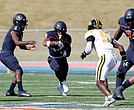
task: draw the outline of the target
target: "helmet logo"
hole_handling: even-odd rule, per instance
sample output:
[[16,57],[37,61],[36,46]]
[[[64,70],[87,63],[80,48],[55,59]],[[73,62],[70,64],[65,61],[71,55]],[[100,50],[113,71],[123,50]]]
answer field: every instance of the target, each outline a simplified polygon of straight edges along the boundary
[[100,20],[96,19],[92,19],[88,24],[88,30],[95,29],[102,29],[102,24]]
[[60,31],[66,32],[67,31],[67,27],[65,23],[63,21],[59,21],[55,23],[57,24],[54,25],[54,29]]
[[17,16],[16,20],[20,21],[21,19],[21,17],[19,16]]
[[18,25],[26,25],[27,21],[27,19],[25,15],[21,13],[16,14],[13,18],[13,24]]

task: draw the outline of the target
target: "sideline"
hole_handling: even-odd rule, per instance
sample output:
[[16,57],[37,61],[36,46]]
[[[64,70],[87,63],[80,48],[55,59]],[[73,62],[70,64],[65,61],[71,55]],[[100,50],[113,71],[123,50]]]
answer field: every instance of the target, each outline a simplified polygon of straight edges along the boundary
[[[86,61],[69,61],[69,70],[74,71],[95,71],[97,64],[97,62],[92,62],[88,61],[90,62]],[[45,61],[20,61],[20,64],[24,70],[51,70],[49,66],[47,61],[43,62]],[[8,69],[1,63],[0,64],[0,70],[5,71]],[[119,63],[117,63],[117,64],[113,70],[111,71],[115,71],[113,72],[117,71],[118,67],[119,67]],[[134,71],[134,65],[129,71],[132,72],[130,71]]]

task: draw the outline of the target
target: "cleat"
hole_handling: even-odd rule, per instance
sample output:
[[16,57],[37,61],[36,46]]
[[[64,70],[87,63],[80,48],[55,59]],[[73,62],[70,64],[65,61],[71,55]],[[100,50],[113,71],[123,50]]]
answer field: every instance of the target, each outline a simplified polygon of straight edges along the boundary
[[8,90],[6,93],[6,96],[17,96],[17,93],[16,95],[14,91],[12,91],[12,92]]
[[105,103],[101,106],[112,106],[114,105],[110,105],[116,101],[113,97],[109,98],[107,98],[109,97],[105,98]]
[[61,96],[66,96],[66,94],[63,90],[63,84],[62,86],[59,82],[59,86],[58,84],[57,89],[58,90]]
[[64,82],[61,82],[63,86],[63,90],[65,94],[66,93],[69,92],[68,83],[67,85],[66,81],[62,81]]
[[32,95],[28,93],[25,92],[27,91],[19,91],[18,93],[18,97],[32,97]]
[[123,88],[124,87],[121,86],[117,87],[114,91],[113,99],[114,98],[116,100],[125,100],[125,99],[122,92],[123,92]]

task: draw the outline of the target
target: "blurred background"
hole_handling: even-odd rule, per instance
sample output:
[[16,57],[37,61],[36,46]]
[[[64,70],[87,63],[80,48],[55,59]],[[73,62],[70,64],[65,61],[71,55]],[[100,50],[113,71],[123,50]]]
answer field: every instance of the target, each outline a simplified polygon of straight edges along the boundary
[[[47,48],[43,46],[43,42],[44,36],[46,31],[51,30],[52,30],[54,25],[57,21],[62,20],[66,23],[68,28],[68,32],[72,37],[73,42],[72,43],[72,51],[71,56],[67,59],[70,61],[97,61],[98,59],[96,54],[94,50],[92,53],[86,58],[88,59],[82,60],[80,58],[80,53],[84,50],[86,42],[85,43],[84,35],[87,30],[87,25],[90,20],[94,18],[100,19],[103,24],[103,28],[104,28],[110,32],[112,36],[113,36],[115,32],[118,28],[118,19],[122,16],[124,15],[125,11],[129,8],[133,8],[133,0],[121,1],[123,0],[68,0],[16,0],[1,0],[0,7],[0,39],[1,37],[0,44],[0,49],[4,38],[7,31],[11,26],[12,24],[12,20],[13,16],[17,13],[23,13],[27,16],[28,20],[28,28],[25,30],[24,35],[24,39],[22,40],[36,40],[37,42],[37,51],[33,51],[35,52],[20,50],[17,46],[15,53],[17,57],[20,61],[45,61],[47,60],[48,52]],[[128,44],[128,40],[126,36],[121,36],[123,37],[119,40],[124,46],[126,50]],[[115,49],[115,52],[118,58],[119,61],[120,59],[119,50]]]

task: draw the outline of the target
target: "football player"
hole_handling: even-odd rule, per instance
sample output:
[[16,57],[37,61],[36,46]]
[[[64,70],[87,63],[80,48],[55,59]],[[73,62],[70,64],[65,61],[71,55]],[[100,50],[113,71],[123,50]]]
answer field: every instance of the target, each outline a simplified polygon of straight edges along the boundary
[[105,104],[104,102],[103,106],[108,106],[113,103],[115,102],[115,100],[112,95],[109,89],[108,90],[108,85],[107,76],[108,72],[114,68],[117,63],[117,59],[114,53],[113,48],[113,47],[118,48],[123,59],[124,62],[126,59],[125,52],[123,47],[120,43],[115,40],[113,40],[110,34],[110,33],[103,29],[102,30],[102,25],[101,21],[97,19],[94,19],[90,21],[88,25],[88,30],[85,35],[86,45],[84,52],[82,53],[80,57],[83,59],[88,55],[91,53],[93,48],[95,49],[98,55],[99,59],[96,69],[96,84],[97,86],[100,90],[105,96]]
[[[6,93],[6,96],[16,96],[18,95],[20,97],[29,97],[32,95],[28,93],[23,89],[22,80],[23,71],[20,65],[19,66],[19,61],[17,59],[14,54],[14,49],[15,51],[16,46],[19,46],[20,49],[29,50],[33,51],[36,50],[36,41],[30,40],[32,41],[22,41],[23,36],[23,32],[25,28],[26,26],[27,28],[27,23],[28,21],[25,15],[21,13],[16,14],[13,18],[13,24],[9,30],[6,35],[3,43],[2,48],[0,55],[0,59],[1,61],[6,67],[15,72],[15,74],[12,80],[12,81],[11,85],[9,89]],[[17,83],[18,87],[18,93],[17,95],[14,91],[14,89]]]
[[128,66],[126,67],[123,66],[123,61],[121,61],[120,65],[117,72],[116,81],[116,89],[114,91],[115,95],[114,93],[114,98],[117,100],[123,100],[125,99],[122,93],[124,90],[133,84],[134,84],[134,76],[131,77],[126,81],[125,82],[122,86],[122,84],[125,78],[125,76],[127,72],[134,64],[134,8],[131,8],[127,10],[126,11],[123,17],[120,18],[118,22],[119,24],[119,28],[116,32],[114,36],[114,39],[118,40],[122,35],[124,32],[127,38],[128,37],[130,43],[127,49],[126,54],[127,59],[128,63]]
[[43,42],[43,45],[47,47],[48,47],[49,52],[48,61],[49,64],[51,69],[55,72],[55,74],[59,81],[59,84],[57,88],[61,95],[62,96],[66,96],[66,94],[69,90],[68,85],[66,81],[68,72],[68,68],[69,68],[68,66],[67,57],[69,57],[71,52],[71,45],[72,39],[70,35],[65,32],[67,32],[67,28],[66,24],[62,21],[57,21],[59,22],[56,22],[54,26],[54,30],[46,32],[45,38]]

